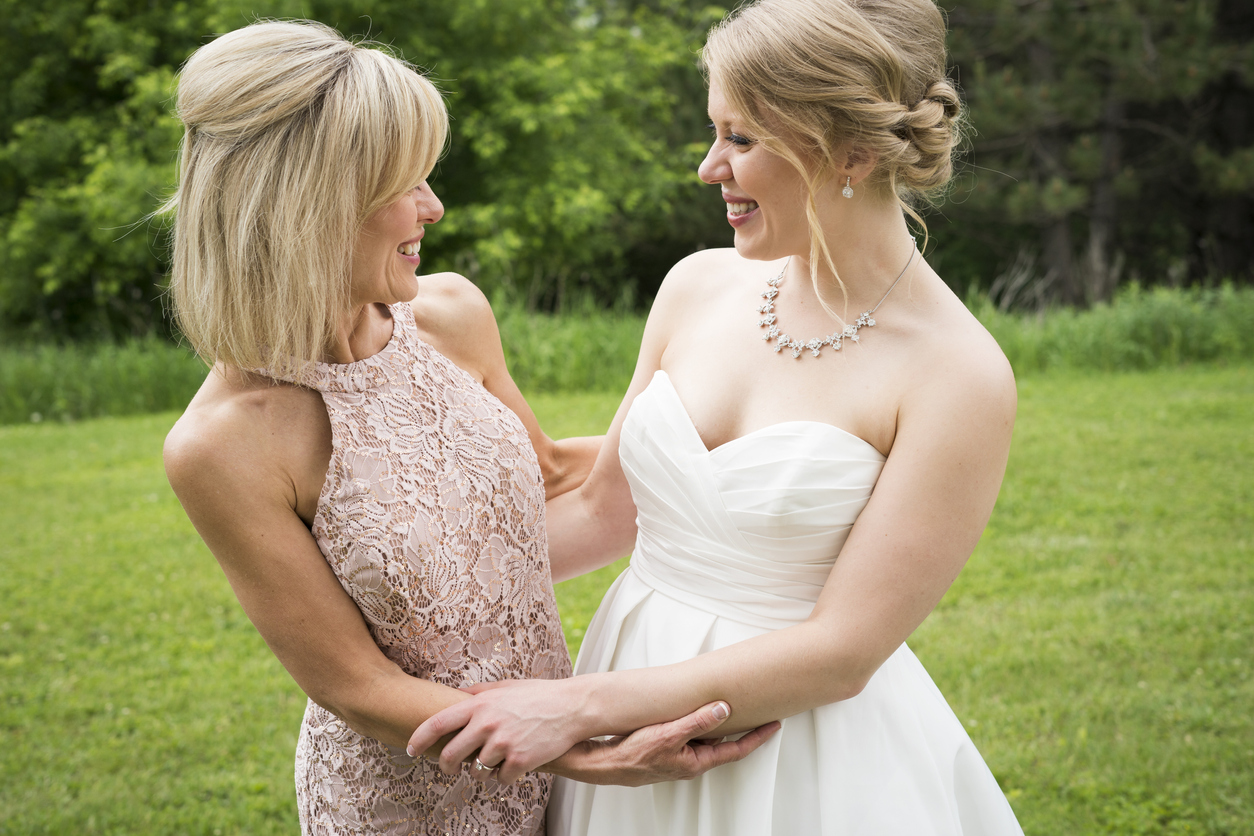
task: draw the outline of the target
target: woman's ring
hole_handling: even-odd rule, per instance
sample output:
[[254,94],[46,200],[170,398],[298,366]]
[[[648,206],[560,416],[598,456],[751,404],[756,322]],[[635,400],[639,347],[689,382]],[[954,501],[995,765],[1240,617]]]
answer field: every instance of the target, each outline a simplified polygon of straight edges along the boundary
[[485,764],[476,756],[473,763],[473,768],[477,774],[491,773],[495,767],[491,767]]

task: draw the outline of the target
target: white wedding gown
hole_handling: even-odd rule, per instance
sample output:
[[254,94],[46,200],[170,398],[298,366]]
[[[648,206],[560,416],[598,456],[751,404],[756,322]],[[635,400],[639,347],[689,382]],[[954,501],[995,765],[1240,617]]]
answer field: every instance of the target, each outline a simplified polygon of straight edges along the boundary
[[[660,370],[632,405],[623,428],[619,454],[638,510],[639,535],[630,565],[609,590],[584,639],[575,674],[670,664],[802,621],[809,615],[849,530],[869,498],[885,460],[869,443],[834,426],[809,421],[771,425],[708,452],[666,374]],[[783,728],[744,761],[723,766],[691,781],[639,787],[596,786],[558,779],[549,808],[549,836],[912,836],[1022,833],[1005,797],[962,726],[916,657],[903,643],[856,697],[784,719]]]

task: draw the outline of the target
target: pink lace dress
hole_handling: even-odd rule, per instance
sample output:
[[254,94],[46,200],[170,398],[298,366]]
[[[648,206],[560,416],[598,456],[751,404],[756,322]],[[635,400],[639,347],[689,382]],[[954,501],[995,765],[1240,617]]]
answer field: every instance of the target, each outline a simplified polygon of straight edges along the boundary
[[[508,678],[563,678],[572,672],[550,582],[542,478],[523,423],[474,379],[419,338],[409,304],[393,306],[394,332],[389,344],[377,355],[347,365],[319,364],[309,385],[321,392],[333,427],[333,451],[311,531],[346,592],[355,600],[382,652],[409,674],[453,687]],[[296,787],[303,834],[411,834],[493,836],[542,833],[550,776],[532,773],[510,787],[476,781],[467,769],[448,777],[432,762],[355,733],[337,717],[309,701],[296,751]]]

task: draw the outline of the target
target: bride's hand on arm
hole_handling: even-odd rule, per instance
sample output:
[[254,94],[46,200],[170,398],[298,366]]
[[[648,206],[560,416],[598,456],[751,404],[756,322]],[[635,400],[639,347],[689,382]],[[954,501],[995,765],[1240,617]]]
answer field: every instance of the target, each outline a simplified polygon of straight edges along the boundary
[[440,738],[448,738],[439,759],[442,771],[453,773],[463,761],[473,758],[496,768],[495,777],[502,783],[511,783],[527,772],[537,769],[588,783],[636,786],[664,781],[689,779],[720,765],[742,759],[765,742],[780,727],[778,722],[770,722],[733,741],[704,741],[728,721],[732,709],[723,701],[714,701],[677,720],[652,725],[608,740],[587,740],[574,713],[560,710],[564,700],[579,699],[579,679],[506,681],[473,687],[474,697],[435,716],[415,730],[408,747],[411,753],[427,750]]
[[[743,759],[763,744],[781,728],[780,723],[772,722],[751,731],[733,741],[719,740],[713,734],[727,719],[729,710],[724,702],[704,706],[691,714],[676,721],[646,727],[626,736],[580,742],[556,760],[540,766],[539,770],[589,784],[635,786],[678,780],[689,780],[714,768]],[[516,780],[523,772],[503,774],[502,780]]]

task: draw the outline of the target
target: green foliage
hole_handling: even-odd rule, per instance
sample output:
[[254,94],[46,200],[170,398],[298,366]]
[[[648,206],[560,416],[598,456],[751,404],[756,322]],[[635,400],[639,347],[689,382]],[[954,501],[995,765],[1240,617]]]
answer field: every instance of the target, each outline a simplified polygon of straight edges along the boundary
[[207,17],[181,2],[172,9],[131,0],[100,5],[86,0],[65,0],[50,5],[1,0],[0,13],[5,19],[0,73],[7,81],[0,117],[0,320],[32,332],[94,338],[145,334],[161,324],[157,290],[166,271],[156,231],[141,221],[173,183],[177,129],[167,112],[174,69],[205,32]]
[[[1002,347],[1020,378],[1053,369],[1135,370],[1198,362],[1241,362],[1254,357],[1254,289],[1143,289],[1132,284],[1112,301],[1081,312],[1063,308],[1039,316],[999,312],[986,297],[974,291],[967,303]],[[0,349],[0,424],[44,420],[67,420],[110,415],[116,416],[184,408],[205,377],[205,367],[189,352],[154,338],[122,344],[17,347]],[[601,310],[585,300],[580,308],[558,315],[529,312],[517,304],[498,304],[497,313],[506,360],[519,387],[529,393],[624,392],[633,373],[644,327],[644,317],[625,310]]]
[[[1005,484],[984,539],[942,604],[909,640],[1006,790],[1026,832],[1036,834],[1244,834],[1254,829],[1254,654],[1254,442],[1248,423],[1254,404],[1254,369],[1247,364],[1228,369],[1196,368],[1116,375],[1044,374],[1020,382],[1019,418]],[[295,831],[292,757],[305,700],[243,615],[220,571],[178,506],[161,473],[160,448],[174,415],[0,429],[0,684],[0,833],[280,834]],[[542,424],[557,436],[603,432],[618,403],[617,394],[533,397]],[[559,585],[558,597],[569,644],[575,649],[605,587],[623,566],[622,562],[594,576]]]
[[204,380],[207,368],[194,355],[155,337],[120,345],[92,344],[58,346],[44,345],[28,348],[0,348],[0,423],[17,423],[150,413],[184,408]]
[[[694,171],[700,159],[704,103],[694,57],[705,27],[716,18],[716,13],[678,14],[589,3],[573,14],[565,5],[530,0],[501,7],[499,3],[457,4],[438,45],[428,33],[399,25],[413,4],[371,9],[374,25],[402,33],[423,32],[418,38],[397,41],[404,52],[431,66],[448,91],[454,122],[452,147],[432,183],[450,208],[444,220],[430,230],[434,265],[465,273],[491,294],[562,310],[570,298],[585,298],[590,291],[603,301],[617,298],[631,251],[651,242],[654,247],[688,227],[687,216],[710,216],[696,208],[702,192]],[[684,240],[669,260],[683,256],[696,242]]]
[[560,315],[530,313],[517,306],[506,307],[499,318],[503,345],[512,375],[522,390],[528,392],[569,392],[600,391],[620,394],[625,391],[634,370],[643,333],[644,317],[626,312],[603,312],[589,305],[583,310]]
[[633,7],[612,3],[568,4],[555,0],[376,2],[365,16],[358,5],[337,0],[176,3],[170,8],[128,0],[107,3],[67,0],[50,7],[0,0],[7,25],[0,36],[0,70],[8,81],[0,112],[0,322],[25,333],[63,338],[120,338],[165,331],[159,297],[168,263],[166,230],[144,220],[173,188],[179,127],[171,112],[175,70],[212,33],[233,30],[258,17],[311,17],[338,27],[349,36],[378,38],[429,72],[445,91],[453,117],[453,145],[432,179],[449,211],[427,241],[431,267],[467,273],[489,292],[560,310],[571,297],[619,298],[630,269],[660,273],[704,240],[693,227],[718,216],[717,200],[699,200],[694,141],[703,135],[703,93],[694,62],[701,35],[720,12],[682,3]]
[[1254,357],[1254,289],[1237,290],[1228,284],[1218,289],[1175,290],[1162,287],[1147,291],[1132,283],[1109,304],[1099,304],[1088,310],[1057,309],[1043,316],[1003,314],[996,311],[987,297],[979,296],[970,305],[1009,358],[1018,376],[1056,368],[1101,370],[1105,371],[1146,369],[1188,362],[1222,360],[1237,361]]
[[[493,297],[558,312],[580,299],[647,301],[672,263],[699,247],[725,245],[731,238],[718,198],[694,176],[705,142],[705,91],[695,63],[706,29],[732,5],[678,0],[379,0],[367,10],[343,0],[211,0],[154,4],[130,0],[60,0],[52,5],[0,0],[0,78],[0,325],[10,332],[53,339],[121,339],[169,331],[159,299],[167,268],[167,230],[144,220],[173,186],[178,125],[170,114],[173,78],[186,56],[210,37],[263,17],[310,17],[355,36],[377,37],[432,74],[445,91],[453,117],[453,143],[431,179],[448,212],[428,237],[429,267],[467,273]],[[946,208],[929,216],[939,271],[958,287],[974,281],[986,289],[1026,254],[1033,257],[1031,291],[1009,300],[1017,308],[1108,300],[1122,281],[1179,283],[1224,275],[1244,283],[1254,260],[1254,129],[1246,115],[1254,105],[1254,19],[1240,0],[1104,0],[1081,4],[964,0],[949,10],[952,54],[975,129],[970,155]]]
[[944,215],[936,218],[937,238],[948,264],[971,273],[985,288],[1023,252],[1040,255],[1036,300],[1022,299],[1025,306],[1053,301],[1080,305],[1109,300],[1120,281],[1162,277],[1170,265],[1179,279],[1226,276],[1247,280],[1254,262],[1251,157],[1254,152],[1254,125],[1243,115],[1254,100],[1254,17],[1243,0],[1102,0],[1081,4],[1000,0],[963,0],[950,10],[951,50],[976,134]]

